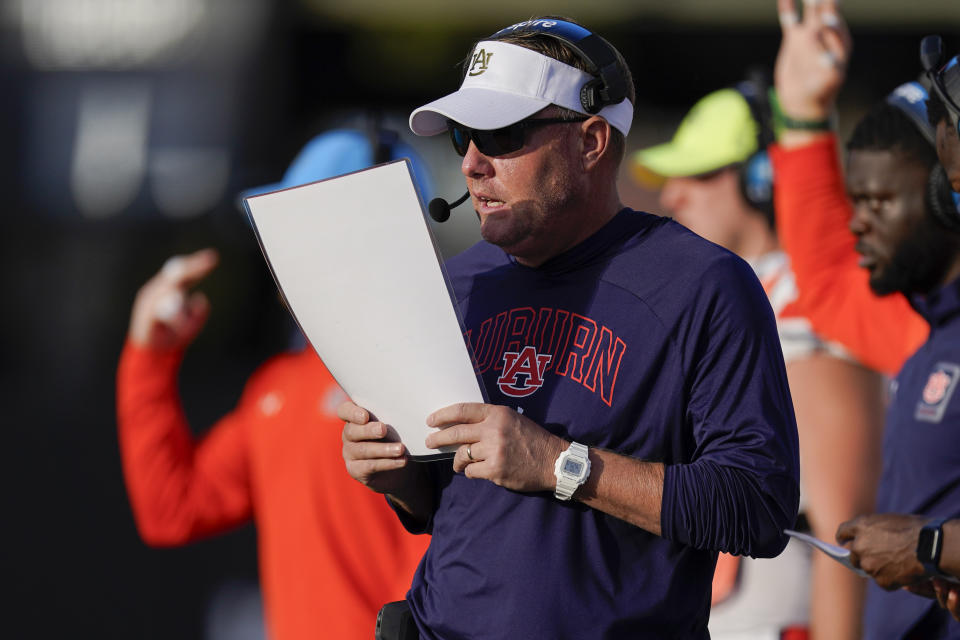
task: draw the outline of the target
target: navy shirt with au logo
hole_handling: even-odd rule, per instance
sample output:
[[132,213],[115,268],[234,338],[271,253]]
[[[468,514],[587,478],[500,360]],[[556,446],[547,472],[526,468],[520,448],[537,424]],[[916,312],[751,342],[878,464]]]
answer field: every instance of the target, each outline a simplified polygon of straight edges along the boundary
[[[956,392],[960,378],[960,279],[949,284],[925,298],[912,301],[915,307],[931,325],[929,340],[904,364],[894,383],[895,389],[887,412],[884,439],[884,466],[877,497],[876,512],[909,513],[951,517],[960,516],[960,395]],[[867,602],[864,638],[902,638],[925,615],[939,616],[948,632],[941,637],[960,637],[960,623],[955,622],[946,611],[939,609],[934,601],[901,591],[886,592],[871,582]]]
[[769,303],[751,268],[741,259],[664,218],[625,209],[595,235],[537,268],[523,267],[498,248],[482,242],[450,261],[448,267],[477,369],[493,403],[509,406],[565,439],[666,465],[660,537],[574,500],[561,503],[551,492],[519,493],[453,472],[449,461],[428,463],[437,486],[436,510],[427,528],[434,534],[407,597],[423,637],[433,640],[459,638],[706,638],[712,576],[718,550],[761,556],[776,555],[787,542],[781,530],[794,524],[799,497],[797,433],[777,331]]

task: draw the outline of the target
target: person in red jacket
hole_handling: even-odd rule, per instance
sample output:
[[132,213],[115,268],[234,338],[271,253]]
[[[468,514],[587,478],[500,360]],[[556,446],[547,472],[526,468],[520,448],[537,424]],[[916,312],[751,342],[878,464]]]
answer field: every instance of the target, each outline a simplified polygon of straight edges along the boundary
[[[176,377],[186,350],[203,326],[211,309],[203,293],[190,290],[216,266],[217,252],[207,249],[172,258],[137,294],[117,377],[119,443],[127,488],[138,530],[147,545],[162,547],[181,545],[230,530],[253,520],[258,532],[260,574],[269,636],[275,640],[372,638],[380,605],[404,597],[430,536],[413,536],[404,530],[385,500],[352,480],[341,463],[341,421],[334,410],[346,397],[311,347],[273,357],[250,376],[238,405],[199,439],[193,438],[179,400]],[[328,131],[310,142],[292,164],[279,188],[360,169],[372,164],[371,145],[362,131]],[[390,157],[410,156],[422,188],[428,188],[426,171],[410,147],[393,141]]]

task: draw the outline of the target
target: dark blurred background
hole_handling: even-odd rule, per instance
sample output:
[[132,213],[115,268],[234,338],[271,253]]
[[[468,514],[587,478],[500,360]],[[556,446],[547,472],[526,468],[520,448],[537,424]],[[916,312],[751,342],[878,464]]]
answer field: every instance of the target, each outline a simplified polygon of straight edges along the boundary
[[[0,637],[239,638],[256,626],[256,533],[251,527],[182,549],[156,550],[143,546],[135,531],[120,470],[114,413],[114,373],[135,291],[171,254],[213,245],[221,251],[221,265],[203,287],[213,302],[213,316],[186,358],[181,378],[185,408],[198,434],[234,404],[249,373],[270,354],[285,347],[292,331],[249,226],[234,204],[237,190],[278,180],[300,145],[328,126],[364,123],[357,114],[376,107],[405,137],[408,110],[457,87],[459,63],[473,39],[540,12],[566,14],[598,31],[619,47],[633,67],[639,98],[631,148],[667,140],[685,109],[705,93],[740,80],[755,62],[771,67],[780,39],[774,0],[655,0],[524,2],[447,3],[436,0],[277,0],[0,0],[0,195],[2,202],[2,290],[8,292],[0,326],[0,401],[3,409],[0,574],[6,587]],[[919,73],[918,42],[927,33],[941,33],[951,53],[960,51],[959,0],[844,0],[843,7],[857,43],[839,113],[841,134],[872,101]],[[453,198],[464,191],[457,158],[443,139],[409,139],[433,165],[437,194]],[[433,228],[445,255],[460,251],[476,237],[475,218],[460,208],[451,222]],[[656,211],[656,199],[623,180],[625,203]]]

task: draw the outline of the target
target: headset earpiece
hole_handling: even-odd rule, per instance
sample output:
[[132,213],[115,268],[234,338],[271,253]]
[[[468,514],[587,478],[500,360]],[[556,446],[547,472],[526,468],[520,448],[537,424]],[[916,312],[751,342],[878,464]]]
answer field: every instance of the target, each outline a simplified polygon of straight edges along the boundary
[[[925,204],[927,209],[942,226],[953,231],[960,232],[960,195],[953,192],[944,168],[937,163],[930,171],[925,194]],[[917,81],[900,84],[886,99],[886,103],[896,108],[908,118],[935,150],[936,147],[936,129],[929,121],[927,110],[928,90]],[[939,37],[929,36],[923,40],[922,49],[925,64],[934,64],[940,57]]]
[[762,149],[752,154],[739,169],[739,177],[741,193],[746,202],[752,207],[764,213],[773,227],[775,219],[774,212],[774,199],[773,194],[774,186],[772,165],[767,149]]
[[580,90],[580,102],[586,112],[590,114],[595,114],[601,110],[601,99],[599,95],[599,90],[603,84],[601,78],[595,78],[582,86]]
[[960,195],[952,190],[949,180],[943,167],[937,163],[932,169],[929,176],[926,193],[926,205],[936,220],[949,230],[960,233]]

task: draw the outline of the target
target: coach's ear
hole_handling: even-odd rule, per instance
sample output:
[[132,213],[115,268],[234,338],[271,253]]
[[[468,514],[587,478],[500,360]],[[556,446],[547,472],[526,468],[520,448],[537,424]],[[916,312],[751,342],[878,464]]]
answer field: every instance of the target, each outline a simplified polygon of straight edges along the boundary
[[595,168],[606,155],[610,154],[611,150],[612,127],[607,120],[598,116],[593,116],[581,123],[581,133],[582,147],[581,158],[583,169],[588,172]]

